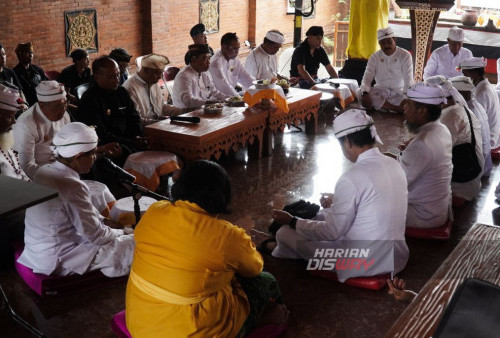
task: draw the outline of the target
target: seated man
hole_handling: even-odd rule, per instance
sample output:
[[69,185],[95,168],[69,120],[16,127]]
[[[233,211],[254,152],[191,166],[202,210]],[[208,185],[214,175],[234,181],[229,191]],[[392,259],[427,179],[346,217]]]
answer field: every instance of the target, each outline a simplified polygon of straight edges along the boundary
[[21,97],[23,97],[22,92],[22,87],[14,71],[7,67],[6,66],[6,54],[5,50],[1,44],[0,45],[0,83],[5,82],[16,87],[17,87],[20,92]]
[[324,65],[331,78],[338,78],[338,76],[330,61],[326,52],[321,45],[324,34],[323,28],[320,26],[311,26],[306,33],[306,38],[293,52],[291,63],[290,76],[293,77],[300,78],[299,85],[302,88],[308,89],[315,85],[318,79],[317,74],[320,63]]
[[330,256],[319,257],[318,253],[333,249],[336,254],[346,249],[365,249],[370,252],[367,260],[373,263],[369,268],[339,270],[335,271],[341,283],[350,277],[371,276],[386,273],[397,273],[405,267],[409,254],[404,235],[407,204],[407,192],[405,174],[397,162],[383,155],[375,145],[375,141],[381,142],[378,136],[372,119],[360,110],[349,110],[337,117],[334,122],[334,133],[338,139],[345,157],[354,164],[352,168],[341,176],[337,182],[333,196],[323,197],[321,203],[324,209],[320,210],[315,218],[311,220],[296,218],[284,211],[273,210],[273,217],[279,224],[289,224],[279,229],[276,236],[277,244],[271,255],[280,258],[322,258]]
[[431,76],[440,75],[444,76],[445,78],[449,78],[462,75],[461,71],[457,71],[462,61],[473,56],[472,52],[469,49],[462,47],[465,33],[462,29],[455,26],[450,29],[448,35],[447,44],[435,49],[432,53],[424,69],[423,79],[426,79]]
[[79,86],[86,83],[90,83],[91,79],[91,71],[89,67],[89,58],[88,54],[85,50],[81,49],[74,49],[70,54],[74,64],[64,68],[59,77],[57,82],[64,84],[66,91],[71,99],[76,102],[77,94],[74,89]]
[[95,80],[84,94],[78,107],[77,120],[82,122],[90,126],[96,126],[100,144],[103,144],[115,142],[119,143],[123,151],[121,156],[113,160],[118,164],[123,165],[129,154],[139,151],[148,149],[147,141],[143,136],[142,124],[138,113],[126,89],[119,85],[119,71],[118,64],[113,60],[105,56],[97,59],[92,63],[92,70]]
[[277,30],[270,30],[265,35],[263,43],[249,53],[245,62],[245,67],[249,74],[256,79],[271,79],[278,76],[278,62],[277,53],[285,41],[283,34]]
[[26,210],[24,243],[25,248],[18,262],[32,269],[36,273],[62,276],[72,274],[83,274],[88,271],[99,270],[108,277],[124,276],[129,273],[133,256],[134,244],[134,235],[126,235],[115,222],[103,218],[92,204],[89,189],[80,179],[79,175],[89,172],[96,158],[97,135],[93,129],[81,123],[70,123],[61,128],[54,137],[53,142],[58,160],[40,168],[33,181],[58,190],[58,197],[32,207]]
[[167,57],[156,54],[150,54],[143,57],[141,61],[141,67],[139,71],[126,80],[123,86],[128,92],[136,108],[140,115],[143,125],[147,125],[163,119],[168,115],[178,115],[184,111],[167,104],[166,99],[164,99],[162,90],[158,82],[162,77],[165,68],[169,61]]
[[490,144],[492,149],[496,148],[500,146],[500,103],[499,98],[493,87],[484,75],[484,67],[486,66],[486,62],[485,58],[473,57],[462,61],[460,66],[464,75],[465,76],[470,77],[475,86],[474,95],[476,99],[484,108],[488,117],[488,122],[490,130]]
[[[453,86],[450,81],[441,75],[426,78],[425,83],[430,84],[435,84],[441,86],[448,102],[441,105],[442,110],[440,120],[448,129],[451,135],[452,143],[452,148],[461,144],[472,142],[472,138],[471,129],[474,133],[475,143],[475,151],[479,165],[484,169],[484,159],[482,151],[482,143],[481,126],[475,115],[469,110],[466,112],[465,108],[467,104],[464,99]],[[452,177],[451,187],[453,197],[457,197],[469,201],[478,197],[481,187],[481,181],[482,173],[480,173],[473,179],[464,183],[455,182]]]
[[408,89],[404,106],[405,124],[410,133],[416,135],[407,144],[401,147],[402,151],[397,158],[406,175],[408,186],[408,209],[406,221],[406,226],[422,228],[432,228],[441,226],[451,218],[451,189],[450,185],[452,174],[452,139],[449,131],[439,120],[441,113],[441,104],[447,102],[442,89],[438,86],[425,85],[422,83],[418,83]]
[[[193,41],[193,44],[208,44],[208,42],[206,32],[205,25],[201,23],[199,23],[191,28],[190,33],[190,35]],[[185,64],[188,65],[190,61],[188,56],[189,56],[187,52],[185,55]],[[214,54],[213,49],[209,46],[209,50],[212,57]]]
[[110,52],[109,57],[110,58],[117,62],[117,63],[119,67],[119,84],[122,85],[128,79],[129,75],[128,68],[129,68],[130,60],[132,57],[132,55],[129,55],[127,51],[122,48],[118,48],[114,49]]
[[189,46],[188,52],[190,61],[188,65],[182,68],[176,76],[174,81],[173,92],[173,106],[180,108],[186,108],[191,109],[199,107],[204,104],[211,101],[223,100],[231,96],[220,92],[213,83],[211,75],[208,71],[210,63],[210,52],[207,45],[201,44],[195,44]]
[[[403,111],[401,104],[404,98],[404,93],[413,83],[413,65],[410,53],[404,49],[396,46],[395,35],[391,28],[378,29],[378,38],[380,50],[370,56],[363,78],[360,88],[357,93],[358,100],[364,107],[379,110],[382,108],[390,111],[401,112]],[[371,86],[374,79],[376,83],[374,87]]]
[[[20,116],[14,128],[15,148],[19,155],[19,161],[23,169],[31,178],[35,177],[36,172],[41,166],[55,161],[54,153],[51,148],[53,136],[65,125],[71,122],[70,115],[66,112],[66,93],[62,84],[55,81],[42,81],[36,88],[38,98],[38,102],[27,111]],[[117,142],[104,145],[98,148],[98,152],[106,154],[112,157],[121,155],[121,149]]]
[[492,168],[492,164],[490,140],[490,132],[488,122],[488,117],[485,110],[475,98],[473,94],[475,88],[474,85],[469,77],[459,76],[450,79],[451,84],[455,87],[465,100],[469,109],[473,112],[480,123],[481,127],[482,145],[482,151],[484,160],[483,177],[489,177]]
[[41,81],[48,80],[42,68],[32,64],[33,56],[33,44],[30,42],[26,43],[20,43],[15,50],[19,63],[13,69],[17,76],[21,84],[23,93],[24,93],[27,103],[30,106],[34,105],[37,101],[36,88]]
[[[239,91],[244,90],[251,86],[255,78],[251,76],[243,66],[237,57],[239,52],[240,44],[236,33],[225,33],[221,39],[221,48],[211,57],[209,70],[212,76],[216,89],[227,96],[240,96]],[[242,89],[239,88],[238,84],[242,84]]]

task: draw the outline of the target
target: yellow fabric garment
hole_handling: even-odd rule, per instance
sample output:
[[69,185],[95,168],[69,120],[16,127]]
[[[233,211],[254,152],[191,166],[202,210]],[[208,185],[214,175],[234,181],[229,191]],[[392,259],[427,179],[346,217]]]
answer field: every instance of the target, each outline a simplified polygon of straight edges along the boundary
[[352,0],[350,4],[350,19],[348,37],[348,44],[346,52],[349,58],[359,58],[368,59],[373,53],[379,49],[377,34],[377,29],[388,27],[389,4],[390,0]]
[[[126,311],[127,327],[133,337],[232,337],[236,335],[248,316],[250,308],[246,295],[234,278],[235,273],[248,277],[254,277],[262,271],[263,261],[250,238],[243,229],[212,216],[195,204],[184,201],[178,201],[174,204],[163,201],[153,204],[143,216],[135,231],[136,245],[132,271],[148,284],[135,283],[129,279],[126,297]],[[186,305],[178,304],[187,299],[201,300],[197,303]],[[171,297],[177,304],[167,302],[165,297]],[[155,286],[141,291],[141,285],[151,286]]]

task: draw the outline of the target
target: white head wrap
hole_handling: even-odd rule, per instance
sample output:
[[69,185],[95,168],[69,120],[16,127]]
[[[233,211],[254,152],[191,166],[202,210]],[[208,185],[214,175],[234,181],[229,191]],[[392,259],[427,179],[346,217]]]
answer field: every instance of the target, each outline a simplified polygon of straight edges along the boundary
[[486,65],[486,60],[482,57],[472,57],[466,59],[461,62],[460,67],[462,69],[471,69],[484,68]]
[[283,44],[285,41],[284,35],[275,30],[271,30],[266,33],[265,38],[266,38],[274,42],[279,44]]
[[37,97],[39,102],[49,102],[59,100],[66,97],[66,93],[63,84],[61,84],[56,81],[42,81],[36,88]]
[[164,70],[165,68],[169,63],[169,59],[165,56],[157,54],[151,54],[144,56],[141,61],[141,67],[149,68],[159,70]]
[[418,102],[428,104],[439,105],[443,103],[446,104],[447,102],[446,97],[441,86],[432,84],[426,84],[423,82],[419,82],[410,87],[407,91],[406,96],[409,99]]
[[0,109],[3,110],[11,111],[15,111],[19,110],[19,103],[16,101],[20,98],[19,91],[15,89],[0,84]]
[[393,30],[389,27],[385,28],[383,28],[378,30],[377,33],[377,37],[378,41],[380,41],[384,39],[391,38],[395,37],[395,34]]
[[459,91],[466,91],[470,92],[474,91],[475,87],[471,79],[471,78],[464,76],[459,76],[451,78],[450,77],[450,81],[455,88]]
[[448,39],[452,40],[453,41],[463,42],[465,33],[464,33],[463,29],[460,28],[456,26],[453,26],[449,31],[448,35]]
[[98,142],[98,138],[95,129],[79,122],[73,122],[62,127],[55,135],[52,142],[54,152],[56,156],[60,156],[64,158],[70,158],[80,153],[89,151],[95,148]]
[[336,138],[340,138],[347,135],[364,129],[370,127],[371,136],[375,139],[378,143],[383,144],[377,133],[374,123],[373,119],[367,115],[365,111],[357,109],[351,109],[346,111],[337,117],[334,121],[333,127]]
[[452,96],[455,102],[463,106],[468,106],[464,98],[452,84],[450,80],[447,80],[444,76],[440,75],[436,75],[428,78],[423,82],[427,85],[440,85],[443,90],[444,95],[447,97]]

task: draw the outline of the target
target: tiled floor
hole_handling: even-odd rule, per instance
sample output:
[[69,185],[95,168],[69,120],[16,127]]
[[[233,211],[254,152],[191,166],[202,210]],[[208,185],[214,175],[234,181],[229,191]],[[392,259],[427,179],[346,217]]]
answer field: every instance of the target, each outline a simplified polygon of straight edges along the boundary
[[[314,202],[318,202],[321,192],[333,191],[337,178],[351,165],[344,159],[331,127],[320,126],[318,135],[309,135],[293,130],[277,135],[273,156],[256,161],[246,161],[246,153],[242,151],[220,161],[232,177],[234,194],[233,213],[224,217],[247,228],[257,243],[261,241],[270,222],[270,210],[301,198]],[[397,302],[387,295],[387,290],[373,291],[357,289],[309,275],[305,270],[305,261],[280,260],[265,256],[265,268],[276,276],[280,284],[285,301],[292,313],[286,337],[381,337],[405,308],[405,304]],[[0,271],[0,281],[14,309],[22,316],[50,337],[113,337],[109,325],[112,315],[124,308],[125,282],[114,286],[66,297],[41,299],[25,286],[14,270]],[[409,240],[410,258],[407,268],[400,274],[407,282],[408,288],[418,291],[426,282],[477,218],[483,222],[492,223],[492,210],[498,207],[492,194],[499,179],[496,163],[491,178],[485,181],[483,190],[479,199],[456,211],[451,241],[437,242],[421,240]],[[402,125],[403,116],[377,113],[374,116],[379,133],[385,144],[379,147],[384,151],[396,151],[396,146],[407,134]],[[29,337],[30,335],[8,317],[5,311],[0,311],[0,337]]]

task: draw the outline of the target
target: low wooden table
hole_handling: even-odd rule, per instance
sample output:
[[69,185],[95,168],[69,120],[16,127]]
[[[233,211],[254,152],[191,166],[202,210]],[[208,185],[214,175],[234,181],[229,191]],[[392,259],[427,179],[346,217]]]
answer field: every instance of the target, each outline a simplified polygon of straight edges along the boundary
[[384,337],[431,337],[434,333],[449,301],[457,288],[466,278],[478,278],[500,286],[500,247],[499,243],[500,237],[500,227],[476,223],[468,232],[446,260],[431,278],[412,302],[405,310]]
[[201,118],[200,124],[195,124],[165,120],[146,126],[145,133],[153,150],[165,150],[180,156],[187,162],[199,159],[209,159],[213,156],[216,160],[224,153],[228,154],[231,149],[236,150],[240,147],[248,145],[250,158],[258,158],[262,157],[264,134],[267,123],[269,112],[265,110],[240,108],[224,107],[221,114],[213,115],[204,114],[201,109],[186,114],[182,116],[197,116]]

